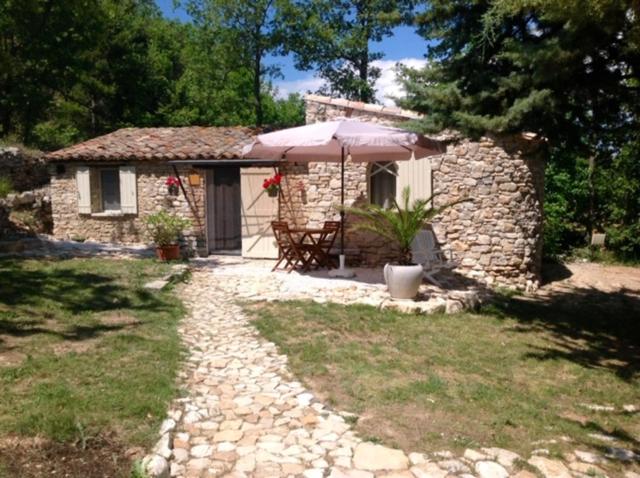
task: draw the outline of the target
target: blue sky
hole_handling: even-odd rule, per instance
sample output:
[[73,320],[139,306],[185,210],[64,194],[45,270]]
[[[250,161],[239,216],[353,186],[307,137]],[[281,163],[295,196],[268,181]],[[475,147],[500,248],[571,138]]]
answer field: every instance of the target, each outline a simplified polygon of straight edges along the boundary
[[[390,104],[394,103],[387,97],[401,94],[395,81],[394,66],[398,61],[411,66],[419,67],[425,63],[424,56],[426,49],[426,43],[424,39],[417,35],[412,27],[400,27],[395,29],[393,37],[386,38],[383,42],[372,44],[372,49],[383,53],[385,58],[376,64],[382,71],[382,76],[376,85],[378,92],[378,100]],[[321,80],[316,78],[313,71],[300,71],[295,68],[291,57],[278,57],[270,56],[266,61],[271,64],[278,64],[281,68],[283,78],[272,81],[283,96],[291,92],[300,92],[313,91],[321,85]],[[173,0],[155,0],[166,17],[183,21],[190,21],[189,15],[182,9],[174,9]]]

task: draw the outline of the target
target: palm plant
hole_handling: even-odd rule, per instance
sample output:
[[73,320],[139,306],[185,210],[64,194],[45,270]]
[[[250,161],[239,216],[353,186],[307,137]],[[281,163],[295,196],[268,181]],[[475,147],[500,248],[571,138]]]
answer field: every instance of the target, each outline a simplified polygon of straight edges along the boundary
[[432,207],[428,204],[432,201],[434,195],[427,199],[417,199],[410,205],[410,187],[405,187],[401,194],[401,206],[394,198],[389,209],[372,203],[362,207],[346,208],[347,212],[361,218],[361,221],[354,224],[351,229],[371,232],[387,239],[398,245],[399,249],[398,261],[400,265],[412,265],[411,245],[418,232],[430,221],[436,216],[451,206],[470,200],[466,197],[437,207]]

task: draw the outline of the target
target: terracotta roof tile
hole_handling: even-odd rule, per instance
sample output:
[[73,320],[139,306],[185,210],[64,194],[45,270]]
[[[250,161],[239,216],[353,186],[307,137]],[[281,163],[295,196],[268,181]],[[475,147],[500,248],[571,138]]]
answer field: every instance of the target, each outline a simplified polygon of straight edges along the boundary
[[419,119],[423,117],[422,115],[414,111],[407,110],[397,107],[365,103],[357,101],[351,101],[341,98],[335,98],[313,94],[309,94],[304,97],[306,102],[312,102],[331,105],[341,107],[350,108],[356,110],[363,111],[408,119]]
[[183,160],[206,159],[240,159],[243,146],[251,142],[257,131],[246,127],[178,127],[174,128],[125,128],[46,155],[46,159],[52,161],[68,161],[72,160],[93,161],[103,161],[129,159],[144,160]]

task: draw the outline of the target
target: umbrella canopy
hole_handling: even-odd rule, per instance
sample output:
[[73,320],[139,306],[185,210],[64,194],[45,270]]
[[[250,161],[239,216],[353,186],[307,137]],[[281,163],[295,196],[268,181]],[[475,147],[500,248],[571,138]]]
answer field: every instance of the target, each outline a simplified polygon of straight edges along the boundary
[[254,143],[243,150],[243,158],[282,159],[291,162],[308,162],[312,161],[331,162],[339,162],[346,156],[350,156],[353,162],[371,162],[409,160],[412,156],[417,159],[443,152],[439,143],[416,133],[398,128],[354,120],[343,119],[339,120],[312,124],[259,135]]
[[[259,135],[254,143],[243,149],[243,158],[280,160],[288,162],[341,162],[341,205],[344,206],[344,169],[346,156],[355,162],[382,162],[408,160],[413,157],[417,159],[443,153],[442,144],[410,131],[378,124],[346,119],[340,119],[333,121],[311,124]],[[345,222],[344,208],[341,208],[340,255],[340,270],[344,270]],[[344,277],[350,276],[345,273]]]

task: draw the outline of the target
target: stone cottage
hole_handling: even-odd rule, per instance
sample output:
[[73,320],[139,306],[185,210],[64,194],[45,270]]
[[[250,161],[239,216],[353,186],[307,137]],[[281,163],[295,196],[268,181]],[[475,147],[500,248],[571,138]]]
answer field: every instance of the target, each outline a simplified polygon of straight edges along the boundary
[[[55,237],[130,243],[145,242],[144,218],[153,211],[166,209],[191,219],[192,226],[186,235],[189,244],[197,253],[236,252],[246,257],[275,258],[277,252],[270,228],[270,221],[279,217],[301,226],[314,226],[336,217],[340,194],[339,164],[319,162],[290,164],[274,161],[241,159],[241,148],[252,141],[254,131],[247,128],[128,128],[49,154],[52,173],[51,193]],[[446,141],[446,152],[439,156],[408,161],[377,163],[346,163],[346,203],[353,204],[370,201],[382,204],[400,193],[404,186],[411,186],[412,196],[427,198],[434,194],[435,206],[463,197],[471,199],[444,212],[433,224],[438,240],[453,252],[460,264],[458,271],[485,283],[532,289],[538,284],[542,251],[542,198],[544,165],[539,141],[528,136],[486,137],[476,141],[449,135],[438,139]],[[309,95],[305,98],[307,123],[346,117],[395,125],[419,117],[416,113],[395,108]],[[389,249],[379,239],[347,230],[347,260],[368,265],[379,265],[389,259]],[[262,189],[262,181],[273,174],[276,169],[284,175],[283,190],[278,198],[270,198]],[[167,177],[180,177],[181,186],[177,194],[166,186]]]

